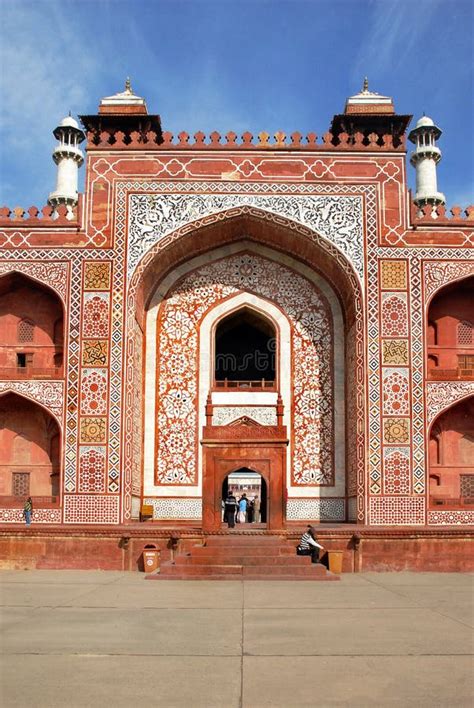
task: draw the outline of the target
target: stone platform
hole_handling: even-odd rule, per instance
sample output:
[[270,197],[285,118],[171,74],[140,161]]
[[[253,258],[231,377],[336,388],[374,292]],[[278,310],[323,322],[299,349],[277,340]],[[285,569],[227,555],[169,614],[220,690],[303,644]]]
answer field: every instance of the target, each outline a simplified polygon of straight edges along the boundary
[[[108,525],[33,525],[27,528],[24,524],[0,524],[0,569],[54,569],[143,570],[142,553],[145,546],[151,543],[160,549],[162,563],[172,560],[172,553],[184,554],[198,544],[204,545],[208,536],[197,526],[146,522],[116,526]],[[465,572],[474,570],[474,527],[459,526],[445,527],[373,527],[350,524],[320,524],[317,528],[318,538],[325,549],[343,551],[343,573],[371,571],[412,571]],[[231,531],[224,527],[220,533],[212,535],[225,538],[230,535],[240,534],[247,537],[273,537],[288,541],[295,548],[305,527],[304,523],[279,531],[242,529]]]

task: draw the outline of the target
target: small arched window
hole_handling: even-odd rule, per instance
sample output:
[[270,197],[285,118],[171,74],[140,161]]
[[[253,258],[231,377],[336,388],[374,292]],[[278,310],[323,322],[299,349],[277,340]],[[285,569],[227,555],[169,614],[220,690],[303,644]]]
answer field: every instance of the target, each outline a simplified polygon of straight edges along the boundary
[[276,330],[271,321],[259,313],[247,307],[243,307],[227,316],[218,323],[215,333],[215,382],[218,387],[222,386],[260,388],[273,387],[275,383],[276,369]]
[[31,320],[23,319],[18,323],[17,338],[19,343],[32,343],[34,339],[34,324]]
[[469,345],[473,344],[473,327],[471,323],[467,321],[463,321],[458,323],[457,330],[457,343],[460,345]]

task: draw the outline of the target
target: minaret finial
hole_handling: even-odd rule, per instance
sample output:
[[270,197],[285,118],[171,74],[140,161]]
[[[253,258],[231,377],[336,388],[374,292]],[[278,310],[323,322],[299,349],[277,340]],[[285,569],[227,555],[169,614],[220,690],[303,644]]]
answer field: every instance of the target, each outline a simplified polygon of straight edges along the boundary
[[368,82],[368,78],[367,75],[364,79],[363,87],[363,91],[366,92],[367,92],[369,87]]
[[127,77],[125,83],[125,91],[131,93],[132,93],[132,89],[131,84],[130,77]]

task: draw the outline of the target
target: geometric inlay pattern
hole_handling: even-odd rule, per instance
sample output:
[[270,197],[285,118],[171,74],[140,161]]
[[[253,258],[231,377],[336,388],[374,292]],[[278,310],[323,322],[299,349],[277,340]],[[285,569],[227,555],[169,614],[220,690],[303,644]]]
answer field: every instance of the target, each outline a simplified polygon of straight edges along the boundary
[[344,498],[325,499],[325,498],[298,499],[291,498],[287,500],[286,509],[287,519],[298,521],[345,521],[345,502]]
[[109,293],[103,293],[99,294],[95,293],[86,293],[84,297],[83,313],[82,332],[84,338],[96,338],[107,337],[109,333]]
[[79,492],[100,493],[105,491],[105,478],[106,456],[105,447],[81,447],[79,461],[79,485],[78,483]]
[[85,262],[84,279],[84,290],[89,291],[96,291],[107,290],[110,288],[111,262]]
[[202,502],[201,498],[166,499],[146,498],[143,501],[144,504],[153,506],[153,518],[159,520],[186,520],[190,519],[199,520],[202,518]]
[[[35,524],[54,524],[61,523],[61,509],[58,508],[50,509],[34,508],[32,516],[32,522]],[[23,510],[19,508],[0,508],[0,523],[24,523]]]
[[409,415],[409,404],[408,371],[405,369],[391,369],[387,368],[383,370],[383,411],[384,415]]
[[80,441],[83,443],[101,443],[106,441],[106,417],[83,417],[80,421],[81,430],[80,435]]
[[119,507],[120,497],[108,495],[78,495],[65,495],[64,499],[65,519],[65,523],[76,523],[80,524],[84,523],[119,524]]
[[104,415],[107,411],[107,369],[82,369],[82,375],[81,394],[80,398],[81,402],[81,414],[88,415]]
[[384,492],[391,495],[396,494],[410,494],[410,473],[409,448],[384,448]]
[[410,418],[385,418],[383,427],[384,431],[384,443],[389,444],[409,443]]
[[407,265],[405,261],[385,260],[387,261],[381,261],[381,288],[384,290],[407,290]]
[[474,525],[474,510],[445,510],[435,511],[430,510],[428,513],[428,524],[431,525],[441,526],[448,525]]
[[415,497],[370,497],[370,523],[374,525],[423,525],[425,522],[425,498],[421,496]]
[[383,340],[382,345],[382,364],[395,366],[393,365],[409,366],[408,340],[394,340]]
[[83,340],[82,345],[82,366],[108,366],[108,340]]
[[396,295],[385,293],[382,296],[382,335],[385,337],[406,337],[408,334],[408,315],[406,295],[401,293]]

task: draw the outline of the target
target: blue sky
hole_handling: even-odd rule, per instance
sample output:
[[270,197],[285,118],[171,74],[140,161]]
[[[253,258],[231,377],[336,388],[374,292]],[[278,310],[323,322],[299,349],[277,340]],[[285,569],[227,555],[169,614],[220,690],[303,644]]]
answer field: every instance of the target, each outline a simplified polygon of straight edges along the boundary
[[[50,155],[55,143],[51,131],[70,109],[73,115],[95,113],[101,97],[123,89],[125,76],[131,76],[134,91],[146,98],[149,112],[160,113],[165,131],[245,131],[326,132],[333,114],[342,112],[346,97],[360,91],[364,75],[368,75],[371,89],[393,97],[397,112],[418,117],[426,111],[444,131],[439,144],[444,155],[438,169],[439,189],[446,194],[448,204],[466,206],[474,201],[473,150],[474,102],[473,4],[471,0],[151,0],[33,0],[0,0],[1,144],[1,182],[0,205],[42,206],[55,185],[55,168]],[[408,167],[409,183],[414,186],[414,170]]]

